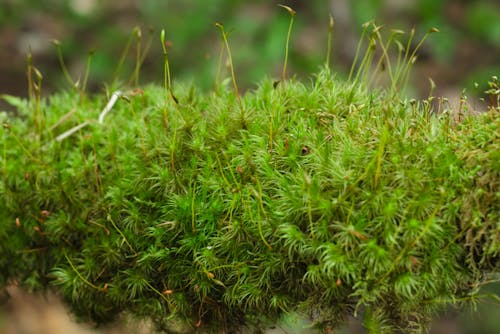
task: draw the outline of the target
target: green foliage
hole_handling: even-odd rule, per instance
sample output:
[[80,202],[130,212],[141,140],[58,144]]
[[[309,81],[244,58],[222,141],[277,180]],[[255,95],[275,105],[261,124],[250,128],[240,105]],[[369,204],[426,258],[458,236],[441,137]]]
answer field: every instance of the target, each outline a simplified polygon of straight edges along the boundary
[[[218,37],[217,30],[208,28],[215,22],[224,22],[231,39],[241,41],[238,49],[234,50],[234,59],[237,64],[241,88],[249,88],[267,73],[279,78],[280,68],[275,66],[283,57],[283,38],[288,26],[288,18],[276,11],[276,5],[285,1],[254,0],[250,3],[241,0],[171,1],[141,0],[124,3],[91,1],[68,1],[4,0],[0,5],[0,24],[5,27],[6,39],[23,39],[21,34],[12,32],[33,32],[40,43],[47,46],[50,38],[63,40],[61,47],[74,81],[84,81],[83,60],[89,51],[94,50],[88,85],[95,92],[113,76],[117,59],[129,37],[131,27],[138,26],[143,30],[143,49],[146,49],[150,28],[157,33],[163,29],[172,46],[169,56],[177,78],[195,81],[200,88],[208,89],[213,85],[214,67],[218,59],[218,52],[213,47]],[[338,27],[342,34],[337,35],[332,51],[337,60],[333,63],[338,71],[345,71],[350,62],[352,40],[347,40],[350,30],[356,30],[370,18],[407,31],[415,24],[423,31],[431,27],[438,27],[443,33],[433,38],[420,58],[428,57],[440,61],[442,65],[460,62],[463,75],[451,79],[445,74],[433,74],[435,82],[464,86],[466,81],[473,81],[470,77],[487,70],[487,77],[499,73],[493,61],[498,58],[500,12],[498,1],[488,0],[449,3],[444,0],[393,1],[375,0],[345,1],[349,8],[331,6],[320,0],[287,3],[301,13],[294,24],[296,48],[289,54],[289,68],[306,77],[312,71],[316,71],[318,60],[324,58],[322,41],[327,39],[326,24],[329,10],[339,22]],[[44,62],[41,54],[36,55],[46,77],[46,89],[66,87],[66,80],[51,58],[51,48],[46,46],[42,56],[47,58]],[[153,44],[141,72],[141,82],[160,82],[162,78],[153,65],[162,54],[159,45]],[[128,50],[129,58],[122,66],[122,73],[134,73],[133,55],[136,51],[133,44]],[[461,60],[462,56],[471,53],[477,56]],[[26,45],[22,43],[18,46],[27,51]]]
[[[409,331],[425,328],[433,315],[447,306],[477,302],[479,285],[499,269],[500,119],[497,104],[479,115],[471,115],[465,104],[456,111],[440,101],[437,113],[432,110],[433,97],[420,101],[400,98],[418,49],[401,49],[396,65],[382,66],[399,33],[395,31],[388,42],[381,41],[380,26],[364,25],[370,48],[356,59],[349,81],[340,80],[325,67],[307,84],[294,80],[279,82],[264,79],[255,90],[240,96],[231,60],[231,79],[217,82],[212,92],[202,93],[194,85],[171,84],[164,32],[160,37],[164,50],[164,86],[152,85],[114,93],[107,97],[88,97],[82,88],[41,98],[41,73],[29,62],[30,98],[27,102],[8,96],[3,97],[18,108],[16,116],[1,114],[0,253],[0,287],[15,282],[31,290],[57,289],[79,317],[100,323],[113,320],[123,312],[153,320],[163,331],[236,332],[246,326],[258,328],[296,312],[310,318],[318,329],[339,328],[348,315],[364,314],[364,325],[371,333]],[[391,80],[387,90],[369,88],[379,78],[373,69],[383,72]],[[493,77],[488,94],[498,103],[498,80]],[[231,53],[224,26],[219,25],[228,58]],[[376,56],[376,44],[383,49],[379,60]],[[105,104],[106,118],[98,112]],[[106,102],[120,96],[115,105]]]

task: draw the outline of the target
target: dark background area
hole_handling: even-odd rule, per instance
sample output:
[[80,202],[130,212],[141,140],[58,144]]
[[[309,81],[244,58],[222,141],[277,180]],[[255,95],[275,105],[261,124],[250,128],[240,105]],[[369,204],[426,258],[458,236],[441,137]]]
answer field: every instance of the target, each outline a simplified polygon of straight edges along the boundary
[[[58,90],[71,88],[62,71],[53,39],[59,40],[66,66],[73,80],[83,79],[89,52],[92,52],[88,90],[94,93],[102,93],[106,84],[110,84],[116,77],[117,64],[135,28],[141,29],[142,37],[142,50],[146,51],[149,38],[151,46],[140,72],[140,84],[154,82],[161,83],[163,79],[163,62],[159,34],[161,29],[165,29],[169,45],[169,58],[174,81],[191,81],[207,91],[211,88],[216,74],[221,40],[215,22],[223,23],[229,35],[238,82],[245,89],[250,89],[259,81],[266,77],[280,78],[283,61],[285,41],[289,20],[288,13],[276,5],[283,2],[297,11],[290,46],[289,73],[306,79],[324,63],[327,50],[329,13],[333,15],[335,23],[331,68],[342,77],[346,77],[353,60],[364,22],[373,19],[387,30],[402,29],[408,33],[412,27],[416,28],[418,41],[431,27],[439,27],[440,33],[431,35],[422,48],[411,79],[409,93],[415,96],[428,96],[430,78],[438,85],[435,94],[444,96],[452,100],[458,98],[464,89],[473,98],[480,98],[492,75],[500,76],[500,2],[496,0],[363,0],[255,1],[227,0],[172,0],[168,1],[140,0],[105,1],[93,0],[0,0],[0,94],[27,96],[26,62],[28,51],[32,54],[35,65],[43,75],[43,90],[45,96]],[[498,304],[479,304],[480,312],[468,315],[453,311],[434,327],[434,333],[500,333],[500,309]],[[18,292],[18,304],[10,305],[13,312],[0,314],[0,333],[6,333],[7,324],[20,321],[20,316],[38,302]],[[136,47],[134,39],[118,77],[125,86],[134,72]],[[497,283],[486,288],[498,295],[500,287]],[[9,110],[10,106],[0,101],[0,110]],[[47,311],[47,307],[41,306],[38,313]],[[485,108],[485,104],[477,103],[478,109]]]

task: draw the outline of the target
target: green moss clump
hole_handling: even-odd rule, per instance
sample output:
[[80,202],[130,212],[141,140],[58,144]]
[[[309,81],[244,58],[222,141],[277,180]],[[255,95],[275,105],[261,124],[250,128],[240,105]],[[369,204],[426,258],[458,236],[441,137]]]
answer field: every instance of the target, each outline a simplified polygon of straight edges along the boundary
[[99,97],[87,99],[75,92],[60,93],[38,102],[36,114],[29,103],[19,102],[18,116],[2,115],[0,207],[0,286],[15,282],[34,290],[52,288],[58,291],[80,317],[100,322],[110,321],[122,312],[153,319],[160,329],[168,331],[182,323],[186,331],[231,332],[269,320],[274,322],[287,312],[297,312],[310,317],[318,327],[338,327],[349,314],[364,312],[364,326],[371,332],[409,331],[426,326],[431,317],[448,305],[474,301],[484,276],[498,271],[500,244],[500,113],[494,111],[458,119],[448,112],[437,114],[429,112],[428,103],[403,100],[362,85],[343,82],[324,69],[308,85],[293,80],[275,88],[270,80],[241,97],[241,105],[228,87],[220,87],[216,93],[199,93],[193,86],[176,86],[177,105],[164,89],[153,85],[124,95],[101,123],[93,122],[60,142],[54,139],[63,132],[90,119],[96,119],[106,100]]

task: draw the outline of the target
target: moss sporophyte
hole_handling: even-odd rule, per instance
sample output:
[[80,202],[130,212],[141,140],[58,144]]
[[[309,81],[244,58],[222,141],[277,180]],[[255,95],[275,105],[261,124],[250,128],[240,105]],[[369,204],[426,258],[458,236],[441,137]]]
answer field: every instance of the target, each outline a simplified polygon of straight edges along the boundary
[[[30,60],[28,67],[30,95],[29,101],[7,96],[3,98],[17,107],[16,115],[3,113],[1,137],[2,181],[0,185],[0,285],[16,282],[33,291],[56,289],[78,317],[104,323],[123,313],[151,319],[162,331],[236,332],[246,326],[257,328],[292,312],[306,316],[319,330],[340,327],[348,315],[364,316],[364,325],[371,333],[410,332],[425,328],[434,315],[448,306],[477,302],[479,287],[498,273],[500,244],[500,137],[500,114],[496,106],[476,115],[441,104],[437,114],[428,100],[407,100],[401,94],[416,53],[403,45],[401,32],[392,32],[388,41],[382,43],[381,28],[371,23],[364,27],[369,47],[363,57],[359,52],[349,80],[342,80],[325,67],[307,84],[286,77],[286,57],[280,89],[270,80],[264,80],[253,90],[240,95],[231,61],[232,88],[200,93],[195,86],[171,82],[167,51],[164,47],[164,84],[112,90],[105,96],[88,96],[71,81],[71,89],[44,98],[40,96],[41,77]],[[371,87],[374,67],[389,76],[388,89]],[[230,57],[230,47],[223,25],[218,25],[224,45],[222,57]],[[388,65],[392,48],[396,46],[397,64]],[[492,81],[490,95],[498,98],[497,81]],[[130,83],[140,85],[137,66]],[[159,38],[165,47],[164,31]]]

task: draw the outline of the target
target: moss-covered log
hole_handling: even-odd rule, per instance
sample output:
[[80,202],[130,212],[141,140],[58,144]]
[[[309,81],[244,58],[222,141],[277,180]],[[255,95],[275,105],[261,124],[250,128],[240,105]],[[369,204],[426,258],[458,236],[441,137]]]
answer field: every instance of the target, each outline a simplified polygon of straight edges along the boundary
[[[389,93],[343,82],[323,70],[308,85],[291,80],[284,87],[267,80],[238,100],[228,87],[221,87],[214,93],[199,93],[194,86],[175,87],[175,98],[159,86],[123,93],[101,123],[95,121],[107,98],[88,98],[76,92],[59,93],[41,101],[9,100],[18,106],[17,116],[2,114],[0,206],[0,286],[15,282],[32,290],[56,289],[80,317],[100,322],[112,320],[122,312],[153,319],[165,331],[183,324],[189,330],[228,332],[269,319],[273,322],[286,312],[297,312],[311,317],[319,327],[338,327],[349,314],[364,311],[365,326],[372,332],[414,329],[426,325],[431,316],[448,305],[474,301],[481,281],[490,273],[498,272],[500,244],[500,113],[494,109],[475,116],[442,107],[440,113],[432,113],[430,101],[403,100]],[[88,125],[65,137],[60,134],[86,121]]]

